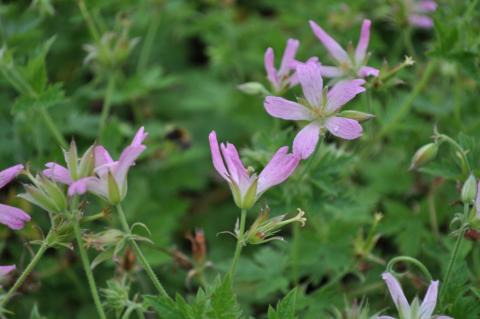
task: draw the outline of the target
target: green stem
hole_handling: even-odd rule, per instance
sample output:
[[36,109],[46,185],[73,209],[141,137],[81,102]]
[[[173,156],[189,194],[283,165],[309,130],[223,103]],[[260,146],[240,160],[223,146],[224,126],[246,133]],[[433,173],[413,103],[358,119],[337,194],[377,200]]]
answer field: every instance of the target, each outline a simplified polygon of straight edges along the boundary
[[77,0],[78,5],[82,15],[86,23],[90,33],[96,43],[100,43],[100,36],[96,26],[91,15],[90,14],[84,2],[84,0]]
[[40,260],[49,246],[50,237],[53,233],[51,229],[47,236],[43,241],[40,247],[36,253],[33,258],[17,280],[0,302],[0,309],[4,308],[4,307],[10,300],[13,296],[15,292],[19,289]]
[[110,111],[112,103],[112,98],[115,87],[115,74],[111,74],[108,79],[104,102],[101,114],[99,128],[98,136],[101,138],[103,134],[105,127]]
[[59,145],[60,146],[64,149],[68,149],[68,144],[48,112],[42,107],[38,107],[37,109],[41,116],[42,120],[43,120],[45,125],[48,129]]
[[98,314],[101,319],[105,319],[107,318],[101,302],[95,280],[90,265],[91,264],[87,253],[83,244],[79,222],[77,207],[78,205],[78,198],[79,197],[75,196],[72,201],[71,213],[73,221],[74,231],[75,236],[83,267],[86,275],[92,297],[94,301]]
[[404,31],[403,33],[404,43],[407,49],[408,54],[415,59],[416,59],[416,54],[414,46],[412,40],[412,29],[409,27],[407,27]]
[[246,222],[247,210],[242,208],[241,212],[240,225],[239,231],[237,235],[237,242],[233,260],[230,269],[229,274],[233,281],[234,274],[235,276],[237,266],[241,252],[245,243],[244,242],[245,226]]
[[[447,142],[455,148],[456,148],[458,152],[461,156],[461,158],[466,166],[467,171],[462,172],[466,174],[472,172],[472,170],[467,157],[466,155],[467,153],[460,144],[459,144],[453,139],[447,135],[441,134],[439,134],[436,138],[441,141]],[[462,169],[464,168],[463,166]]]
[[134,250],[136,255],[140,261],[152,282],[159,293],[164,297],[169,297],[166,291],[154,272],[143,253],[140,248],[136,242],[132,237],[132,234],[129,226],[124,212],[122,207],[119,203],[116,207],[122,227],[129,237],[130,244]]

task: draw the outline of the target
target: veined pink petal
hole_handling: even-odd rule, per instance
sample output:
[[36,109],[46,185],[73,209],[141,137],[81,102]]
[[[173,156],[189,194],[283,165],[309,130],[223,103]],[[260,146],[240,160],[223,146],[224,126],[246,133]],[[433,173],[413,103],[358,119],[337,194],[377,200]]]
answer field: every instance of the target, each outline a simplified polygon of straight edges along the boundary
[[420,319],[430,319],[435,309],[437,301],[438,288],[439,282],[437,281],[432,281],[427,291],[423,301],[420,307]]
[[361,32],[360,37],[355,53],[355,59],[357,63],[358,64],[363,62],[367,52],[369,41],[370,35],[371,21],[367,19],[365,19],[362,24]]
[[403,314],[408,314],[410,310],[410,306],[406,298],[400,285],[393,275],[387,272],[386,272],[381,275],[386,284],[388,288],[393,301],[395,304],[398,311]]
[[112,173],[121,191],[124,191],[123,187],[126,186],[126,178],[129,168],[134,165],[136,160],[146,148],[146,146],[141,144],[137,144],[135,145],[131,145],[124,149],[119,159],[117,164],[112,167]]
[[16,266],[14,265],[6,265],[4,266],[0,266],[0,278],[5,276],[16,269]]
[[349,101],[353,99],[356,95],[365,91],[365,88],[361,86],[366,83],[363,79],[357,79],[353,80],[348,80],[340,81],[329,90],[327,94],[327,98],[326,109],[328,112],[332,112],[336,111]]
[[337,117],[333,116],[335,117],[331,117],[326,121],[325,126],[331,134],[346,140],[352,140],[358,138],[362,135],[363,131],[362,127],[357,120],[350,119],[341,117]]
[[334,58],[339,62],[342,63],[349,61],[349,57],[346,51],[328,34],[318,25],[314,21],[310,20],[309,23],[312,30],[316,36],[322,43],[332,56]]
[[108,181],[101,180],[95,177],[88,177],[77,180],[69,186],[68,192],[68,196],[81,195],[88,191],[92,193],[105,199],[109,198],[108,197]]
[[309,103],[314,107],[321,107],[323,100],[323,80],[321,76],[320,64],[315,62],[310,62],[303,64],[299,64],[296,69],[296,73],[304,94]]
[[379,70],[375,68],[367,66],[362,66],[358,71],[357,75],[360,77],[364,78],[370,76],[377,77],[379,74]]
[[274,65],[274,52],[272,48],[268,48],[265,53],[264,56],[264,64],[267,75],[267,77],[270,83],[276,88],[280,86],[278,77],[277,76],[277,72]]
[[416,27],[428,29],[433,27],[433,21],[430,17],[423,15],[413,14],[409,16],[410,25],[411,24]]
[[270,161],[265,167],[258,177],[257,192],[257,197],[258,197],[270,188],[283,182],[293,173],[298,164],[300,160],[299,156],[292,154],[288,154],[288,147],[285,146],[280,148],[275,154]]
[[321,65],[320,68],[320,70],[322,77],[326,77],[331,78],[339,77],[344,75],[344,73],[340,68],[331,66],[327,66]]
[[297,60],[292,60],[290,66],[290,67],[293,71],[290,76],[289,82],[289,86],[291,87],[296,86],[299,82],[298,77],[296,73],[296,69],[299,64],[314,63],[318,63],[318,57],[310,57],[306,62],[302,62]]
[[4,170],[0,171],[0,189],[7,185],[9,183],[14,179],[23,171],[24,167],[23,165],[19,164],[16,165],[8,168]]
[[230,143],[225,144],[221,143],[223,144],[220,145],[224,160],[225,160],[229,174],[230,180],[232,182],[239,186],[248,184],[249,180],[249,175],[247,170],[244,166],[241,160],[237,150],[235,146]]
[[279,74],[284,75],[288,74],[291,68],[292,61],[296,60],[295,59],[295,56],[298,50],[300,43],[298,40],[294,39],[288,39],[287,43],[282,59],[279,71]]
[[281,97],[271,96],[266,97],[264,102],[264,106],[268,114],[274,117],[289,120],[307,120],[311,119],[311,114],[309,110],[304,106],[298,103],[287,100]]
[[148,137],[148,133],[146,131],[145,133],[144,127],[141,127],[137,132],[134,137],[132,141],[131,146],[139,146],[143,144],[144,140]]
[[312,122],[299,131],[296,136],[293,142],[293,153],[297,155],[302,159],[306,159],[312,154],[316,147],[319,139],[320,133],[320,127],[316,122]]
[[72,181],[69,170],[63,166],[53,162],[50,162],[44,165],[47,167],[44,171],[43,169],[43,174],[47,177],[55,181],[66,185],[71,185]]
[[14,230],[18,230],[23,228],[25,223],[31,220],[31,217],[22,210],[18,208],[6,205],[0,204],[0,223],[5,225]]
[[425,13],[430,12],[435,12],[438,6],[436,2],[432,0],[421,0],[416,6],[416,11]]
[[95,160],[95,167],[99,167],[104,165],[113,163],[114,162],[108,151],[101,145],[97,145],[94,150]]
[[212,160],[214,167],[219,174],[226,180],[229,181],[227,170],[224,163],[217,139],[216,132],[212,131],[209,135],[210,151],[211,149]]

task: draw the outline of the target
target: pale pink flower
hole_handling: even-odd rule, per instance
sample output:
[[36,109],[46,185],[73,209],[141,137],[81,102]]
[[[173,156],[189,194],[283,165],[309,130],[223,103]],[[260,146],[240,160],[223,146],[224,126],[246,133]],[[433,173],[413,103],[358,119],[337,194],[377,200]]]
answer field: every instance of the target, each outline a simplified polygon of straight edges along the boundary
[[337,62],[337,66],[321,66],[321,75],[325,77],[334,78],[338,77],[363,78],[370,76],[378,77],[380,70],[366,65],[369,56],[367,51],[370,37],[371,20],[364,20],[362,25],[360,38],[357,46],[355,52],[348,53],[327,33],[317,24],[311,20],[309,22],[311,29],[327,50],[333,59]]
[[229,184],[233,194],[234,200],[238,207],[245,209],[251,208],[261,195],[270,188],[283,182],[293,173],[301,158],[288,152],[288,147],[285,146],[278,149],[269,162],[259,175],[245,168],[234,145],[229,143],[219,145],[215,131],[212,131],[209,135],[209,141],[213,164],[216,170]]
[[433,27],[433,19],[426,14],[436,11],[437,7],[437,3],[432,0],[419,0],[421,1],[413,0],[407,0],[406,6],[408,11],[409,11],[408,16],[409,23],[413,26],[421,28],[429,29]]
[[[429,286],[421,305],[417,298],[410,304],[407,300],[403,291],[399,283],[393,275],[385,271],[382,276],[389,290],[390,294],[399,314],[400,318],[405,319],[454,319],[448,316],[440,315],[434,316],[433,313],[436,307],[439,282],[437,281],[432,281]],[[386,316],[379,316],[378,319],[395,319],[394,317]]]
[[[0,223],[5,225],[14,230],[18,230],[23,228],[26,222],[30,221],[31,217],[26,213],[22,210],[18,208],[6,205],[0,204]],[[19,164],[1,171],[0,172],[0,189],[4,187],[19,175],[24,169],[23,165]]]
[[[83,194],[88,191],[100,197],[113,204],[119,203],[127,195],[127,175],[130,167],[134,165],[135,161],[147,147],[142,143],[148,135],[142,126],[137,132],[131,144],[124,149],[117,161],[114,161],[106,149],[100,145],[95,147],[95,176],[85,177],[71,183],[68,190],[69,197],[78,194]],[[56,181],[62,182],[60,179]]]
[[16,266],[14,265],[6,265],[4,266],[0,266],[0,279],[16,269]]
[[[295,74],[295,66],[297,62],[295,58],[300,42],[295,39],[288,39],[286,47],[278,71],[275,67],[275,58],[273,49],[269,46],[264,55],[264,64],[268,79],[275,93],[281,93],[284,89],[298,85],[298,80]],[[312,58],[308,61],[316,61],[318,58]]]
[[356,96],[366,90],[362,85],[366,82],[362,79],[348,80],[344,80],[337,83],[327,92],[324,92],[320,63],[311,62],[297,65],[297,75],[303,90],[304,95],[304,99],[299,99],[299,103],[287,100],[281,97],[271,96],[265,97],[264,106],[266,110],[271,116],[287,120],[302,121],[310,122],[296,136],[293,143],[293,151],[303,159],[308,158],[314,151],[318,142],[320,134],[327,130],[332,134],[338,137],[348,140],[356,139],[362,135],[362,128],[358,121],[348,118],[342,117],[337,114],[340,108]]

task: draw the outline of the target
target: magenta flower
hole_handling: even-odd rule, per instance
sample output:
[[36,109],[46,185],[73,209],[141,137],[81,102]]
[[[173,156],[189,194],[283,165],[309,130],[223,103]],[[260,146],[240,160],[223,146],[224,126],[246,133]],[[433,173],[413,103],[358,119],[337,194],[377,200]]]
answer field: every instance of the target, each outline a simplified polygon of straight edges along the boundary
[[311,62],[304,64],[299,64],[297,68],[297,75],[303,90],[305,99],[299,99],[298,103],[287,100],[281,97],[271,96],[265,97],[264,106],[266,110],[271,116],[287,120],[304,121],[310,122],[297,135],[294,140],[293,147],[294,153],[299,155],[303,159],[308,158],[314,151],[318,142],[320,134],[327,130],[334,135],[347,140],[356,139],[362,135],[362,128],[358,121],[353,119],[337,116],[339,109],[358,94],[366,90],[362,85],[366,82],[361,79],[340,81],[331,88],[328,92],[324,92],[320,63]]
[[14,265],[8,265],[4,266],[0,266],[0,279],[16,269],[16,266]]
[[433,20],[426,14],[436,11],[437,7],[437,3],[432,0],[422,0],[418,1],[414,0],[407,0],[406,6],[409,13],[408,18],[409,23],[413,26],[426,29],[429,29],[433,27]]
[[[439,282],[437,281],[432,281],[421,304],[417,298],[410,304],[409,304],[399,283],[394,276],[387,272],[384,272],[382,276],[390,292],[393,301],[397,309],[401,319],[454,319],[448,316],[440,315],[434,316],[432,315],[436,306]],[[388,316],[379,316],[378,319],[395,319],[394,317]]]
[[321,72],[322,76],[331,78],[336,77],[364,78],[370,76],[378,77],[380,70],[366,65],[369,57],[367,53],[370,35],[371,20],[364,20],[362,25],[360,38],[357,46],[355,52],[348,53],[328,34],[318,25],[314,21],[310,20],[309,22],[310,26],[314,33],[337,63],[337,67],[329,66],[321,66]]
[[[0,204],[0,223],[5,225],[14,230],[18,230],[23,228],[26,222],[30,221],[31,217],[26,213],[22,210],[18,208],[6,205]],[[19,175],[24,169],[23,165],[19,164],[1,171],[0,172],[0,189],[4,187]]]
[[[297,61],[294,59],[300,43],[297,39],[289,39],[283,55],[279,69],[277,70],[274,65],[275,58],[273,49],[269,47],[264,54],[264,64],[268,79],[275,93],[281,93],[284,89],[298,85],[298,80],[295,74],[295,66]],[[309,61],[317,61],[316,57],[309,59]]]
[[217,172],[229,183],[235,202],[239,208],[246,209],[251,208],[262,194],[270,188],[283,182],[294,172],[300,160],[298,156],[288,153],[288,147],[284,146],[277,150],[277,151],[263,170],[258,176],[245,168],[234,145],[229,143],[219,145],[215,131],[212,131],[209,135],[210,149],[211,151],[213,164]]

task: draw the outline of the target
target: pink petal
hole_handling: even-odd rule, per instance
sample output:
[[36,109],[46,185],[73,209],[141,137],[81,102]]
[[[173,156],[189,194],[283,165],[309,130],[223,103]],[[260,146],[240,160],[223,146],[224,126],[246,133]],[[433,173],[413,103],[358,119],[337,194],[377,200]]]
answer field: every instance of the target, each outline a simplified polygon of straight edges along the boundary
[[105,199],[108,198],[108,186],[107,181],[103,181],[95,177],[86,177],[76,181],[70,185],[68,191],[68,195],[71,197],[75,195],[83,195],[88,191],[92,193]]
[[317,123],[313,122],[306,126],[300,131],[297,134],[294,140],[293,145],[293,152],[298,155],[301,159],[305,159],[309,157],[315,149],[319,139],[320,133],[320,127]]
[[146,146],[137,144],[134,146],[132,145],[127,147],[122,153],[118,161],[117,165],[113,166],[112,171],[114,177],[121,191],[125,191],[122,187],[126,186],[126,178],[129,168],[134,165],[136,160],[143,152],[146,148]]
[[428,29],[433,27],[433,20],[429,17],[428,16],[412,14],[412,15],[409,16],[410,25],[411,24],[416,27]]
[[285,146],[279,149],[268,163],[260,174],[258,178],[257,191],[257,197],[258,197],[270,188],[283,182],[293,173],[297,166],[300,160],[299,156],[292,154],[288,154],[288,147]]
[[331,78],[340,77],[344,75],[344,73],[340,68],[331,66],[325,66],[321,65],[320,68],[321,76]]
[[323,80],[321,76],[320,63],[310,62],[303,64],[299,64],[296,69],[296,73],[299,81],[302,87],[303,92],[305,97],[308,101],[313,107],[321,107],[323,100]]
[[288,39],[287,43],[282,59],[280,67],[279,72],[282,75],[287,75],[291,68],[292,61],[296,60],[295,59],[295,56],[298,50],[300,43],[298,40],[294,39]]
[[95,167],[99,167],[107,164],[111,164],[114,162],[112,158],[108,152],[102,145],[97,145],[94,150],[95,160]]
[[354,80],[345,80],[339,82],[331,88],[327,94],[327,101],[326,108],[328,112],[332,112],[336,111],[345,104],[354,98],[356,95],[365,91],[365,88],[361,86],[366,82],[362,79],[358,79]]
[[311,57],[305,62],[303,62],[295,60],[292,61],[290,67],[293,71],[294,69],[293,73],[291,73],[289,80],[289,86],[292,87],[296,86],[299,82],[298,77],[296,73],[296,69],[299,64],[314,63],[312,62],[318,63],[318,57]]
[[419,12],[427,13],[428,12],[435,12],[438,6],[436,2],[432,0],[424,0],[417,4],[416,9]]
[[16,266],[14,265],[7,265],[5,266],[0,266],[0,278],[5,276],[16,269]]
[[19,164],[16,165],[8,168],[4,170],[0,171],[0,189],[7,185],[9,183],[14,179],[23,171],[24,167],[23,165]]
[[56,163],[50,162],[44,165],[48,168],[44,170],[43,171],[43,175],[55,181],[66,185],[70,185],[72,182],[72,180],[70,176],[70,171],[69,173],[68,169],[63,166]]
[[360,68],[357,74],[360,77],[364,78],[370,76],[377,77],[379,74],[379,70],[375,68],[366,66],[364,66]]
[[227,171],[223,160],[222,157],[217,139],[216,132],[212,131],[209,135],[210,151],[211,149],[212,160],[214,167],[219,174],[225,179],[228,181],[229,180]]
[[361,30],[360,38],[355,52],[355,59],[357,63],[357,64],[362,63],[366,55],[368,47],[370,35],[371,20],[365,19],[363,22]]
[[237,150],[233,144],[229,143],[226,145],[222,144],[220,145],[223,156],[226,163],[230,179],[230,181],[238,185],[238,186],[245,185],[249,183],[249,175],[247,170],[244,166],[241,160]]
[[349,57],[346,51],[329,35],[320,27],[314,21],[310,20],[309,23],[311,28],[316,36],[322,43],[332,56],[334,58],[340,63],[349,62]]
[[0,223],[5,225],[14,230],[18,230],[23,228],[25,223],[31,220],[31,217],[22,210],[18,208],[1,204],[0,205]]
[[439,282],[437,281],[432,281],[427,291],[423,301],[420,307],[420,317],[423,318],[431,318],[431,317],[436,306],[437,300],[438,288]]
[[363,131],[362,127],[358,121],[351,119],[340,117],[331,117],[326,121],[325,125],[329,132],[334,135],[341,138],[348,140],[352,140],[357,138],[361,136]]
[[278,89],[280,85],[277,75],[277,72],[274,65],[274,52],[272,48],[268,48],[265,53],[264,58],[264,64],[267,75],[267,77],[269,81],[273,86],[274,87]]
[[386,284],[390,292],[391,297],[397,308],[399,312],[405,314],[409,313],[410,306],[406,298],[400,285],[393,275],[387,272],[386,272],[381,275]]
[[143,144],[144,140],[148,137],[148,133],[145,132],[144,127],[141,127],[137,132],[132,141],[131,146],[139,146]]
[[288,120],[307,120],[311,119],[311,115],[309,110],[304,106],[298,103],[290,101],[280,97],[272,96],[265,97],[264,106],[268,114],[274,117],[283,119]]

